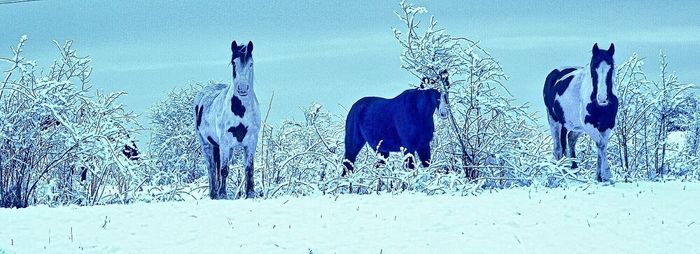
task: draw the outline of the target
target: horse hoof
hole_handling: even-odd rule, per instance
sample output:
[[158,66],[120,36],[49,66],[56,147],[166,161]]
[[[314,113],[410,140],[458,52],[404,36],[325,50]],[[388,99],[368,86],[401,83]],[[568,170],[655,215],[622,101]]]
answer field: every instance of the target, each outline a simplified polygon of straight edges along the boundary
[[614,185],[615,182],[614,181],[612,178],[613,177],[608,176],[606,177],[598,176],[597,179],[597,181],[601,183],[603,186],[607,186],[610,185],[610,186]]
[[219,196],[217,192],[210,192],[210,195],[209,195],[212,200],[216,200],[219,199]]
[[246,194],[246,199],[251,199],[256,198],[257,195],[255,191],[247,191]]

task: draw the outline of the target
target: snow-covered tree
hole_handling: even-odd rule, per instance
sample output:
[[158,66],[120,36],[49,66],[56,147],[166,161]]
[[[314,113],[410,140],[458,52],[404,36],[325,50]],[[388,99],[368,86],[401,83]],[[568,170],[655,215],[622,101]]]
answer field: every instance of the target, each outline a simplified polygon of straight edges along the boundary
[[[37,62],[25,59],[23,49],[28,37],[22,36],[17,46],[12,49],[12,56],[8,58],[1,57],[0,61],[8,64],[0,89],[0,192],[0,207],[25,207],[31,204],[89,204],[124,201],[128,198],[138,176],[138,163],[128,159],[122,153],[125,144],[130,144],[130,135],[136,125],[135,116],[116,103],[119,93],[88,95],[92,86],[90,79],[91,70],[89,58],[78,56],[72,48],[72,42],[68,41],[62,45],[56,42],[60,56],[46,69],[39,68]],[[86,171],[82,180],[80,171]]]
[[620,102],[620,108],[615,129],[611,155],[613,168],[620,168],[619,173],[626,182],[635,179],[655,179],[663,176],[669,171],[677,172],[682,168],[687,169],[688,167],[679,165],[696,160],[687,153],[680,151],[681,147],[669,147],[669,133],[680,131],[686,131],[685,140],[691,146],[698,139],[691,134],[693,129],[698,123],[693,110],[694,95],[688,92],[693,85],[678,81],[677,74],[668,72],[668,62],[665,55],[661,53],[659,58],[660,68],[659,80],[650,80],[641,68],[645,61],[635,53],[617,68],[616,90]]

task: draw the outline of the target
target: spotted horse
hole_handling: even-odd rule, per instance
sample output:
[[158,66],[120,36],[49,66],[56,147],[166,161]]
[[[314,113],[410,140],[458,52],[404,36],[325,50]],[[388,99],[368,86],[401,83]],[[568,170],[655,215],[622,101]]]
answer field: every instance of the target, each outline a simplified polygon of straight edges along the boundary
[[212,199],[227,199],[226,182],[229,171],[229,165],[236,162],[233,150],[242,147],[245,158],[244,193],[236,193],[236,198],[241,197],[252,198],[256,196],[253,176],[255,151],[261,122],[259,104],[254,91],[253,43],[249,42],[245,45],[238,45],[234,40],[231,45],[232,56],[231,58],[233,85],[219,84],[211,85],[204,88],[197,95],[194,101],[194,117],[197,135],[208,166],[210,193]]
[[[575,147],[577,140],[582,133],[587,133],[596,144],[598,151],[598,160],[596,172],[596,179],[601,182],[612,182],[612,175],[607,162],[606,147],[614,125],[618,108],[618,99],[613,92],[613,86],[615,78],[615,66],[613,57],[615,49],[612,43],[607,50],[599,49],[597,42],[593,47],[590,63],[584,67],[565,67],[554,70],[547,76],[543,90],[544,100],[547,110],[549,124],[554,145],[554,158],[558,160],[564,156],[575,158]],[[572,168],[578,167],[574,161]]]

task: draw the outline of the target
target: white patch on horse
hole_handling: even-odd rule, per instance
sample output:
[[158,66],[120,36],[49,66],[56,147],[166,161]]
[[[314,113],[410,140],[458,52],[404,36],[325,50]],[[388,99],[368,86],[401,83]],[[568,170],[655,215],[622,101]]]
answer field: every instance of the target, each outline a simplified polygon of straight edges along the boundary
[[[567,129],[580,131],[583,129],[582,125],[584,124],[582,116],[583,115],[586,107],[581,107],[580,98],[583,99],[581,95],[581,87],[582,79],[586,74],[587,68],[578,67],[577,70],[571,72],[557,81],[558,82],[572,76],[573,78],[565,91],[562,95],[555,95],[555,101],[558,101],[564,112],[565,126]],[[574,110],[566,110],[568,109],[576,109]],[[562,70],[566,68],[559,68]]]
[[596,69],[598,81],[597,82],[598,85],[597,90],[597,96],[596,94],[597,102],[601,105],[607,105],[608,101],[607,94],[607,89],[608,85],[606,81],[607,77],[607,74],[610,69],[610,65],[609,65],[605,62],[601,62],[598,68]]

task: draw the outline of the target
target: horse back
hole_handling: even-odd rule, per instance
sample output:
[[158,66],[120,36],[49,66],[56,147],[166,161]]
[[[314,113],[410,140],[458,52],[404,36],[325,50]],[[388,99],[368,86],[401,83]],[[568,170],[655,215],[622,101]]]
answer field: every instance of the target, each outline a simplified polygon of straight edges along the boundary
[[346,137],[352,136],[369,144],[374,150],[378,145],[381,151],[398,151],[400,147],[400,143],[394,122],[394,110],[396,106],[392,103],[392,99],[376,97],[363,97],[352,106],[346,121]]
[[350,110],[346,124],[346,130],[349,134],[352,130],[360,131],[361,135],[370,146],[374,148],[379,145],[381,151],[389,152],[398,151],[403,147],[410,149],[417,149],[417,146],[421,146],[429,143],[433,136],[434,126],[432,115],[432,111],[428,110],[424,112],[419,107],[416,96],[425,96],[425,94],[418,94],[413,90],[408,90],[394,98],[390,99],[375,97],[365,97],[357,101]]
[[222,93],[227,89],[228,85],[224,84],[213,84],[205,87],[197,93],[193,102],[194,114],[196,130],[199,130],[202,123],[207,118],[203,117],[206,112],[211,112],[214,101],[216,97]]
[[203,89],[198,92],[195,98],[194,102],[195,106],[210,106],[213,102],[216,97],[220,94],[227,89],[228,85],[224,84],[213,84],[204,87]]
[[546,77],[543,89],[544,102],[548,113],[555,121],[563,123],[564,121],[564,114],[562,106],[556,101],[557,95],[562,96],[569,88],[576,75],[575,71],[580,70],[582,67],[562,67],[551,71]]

